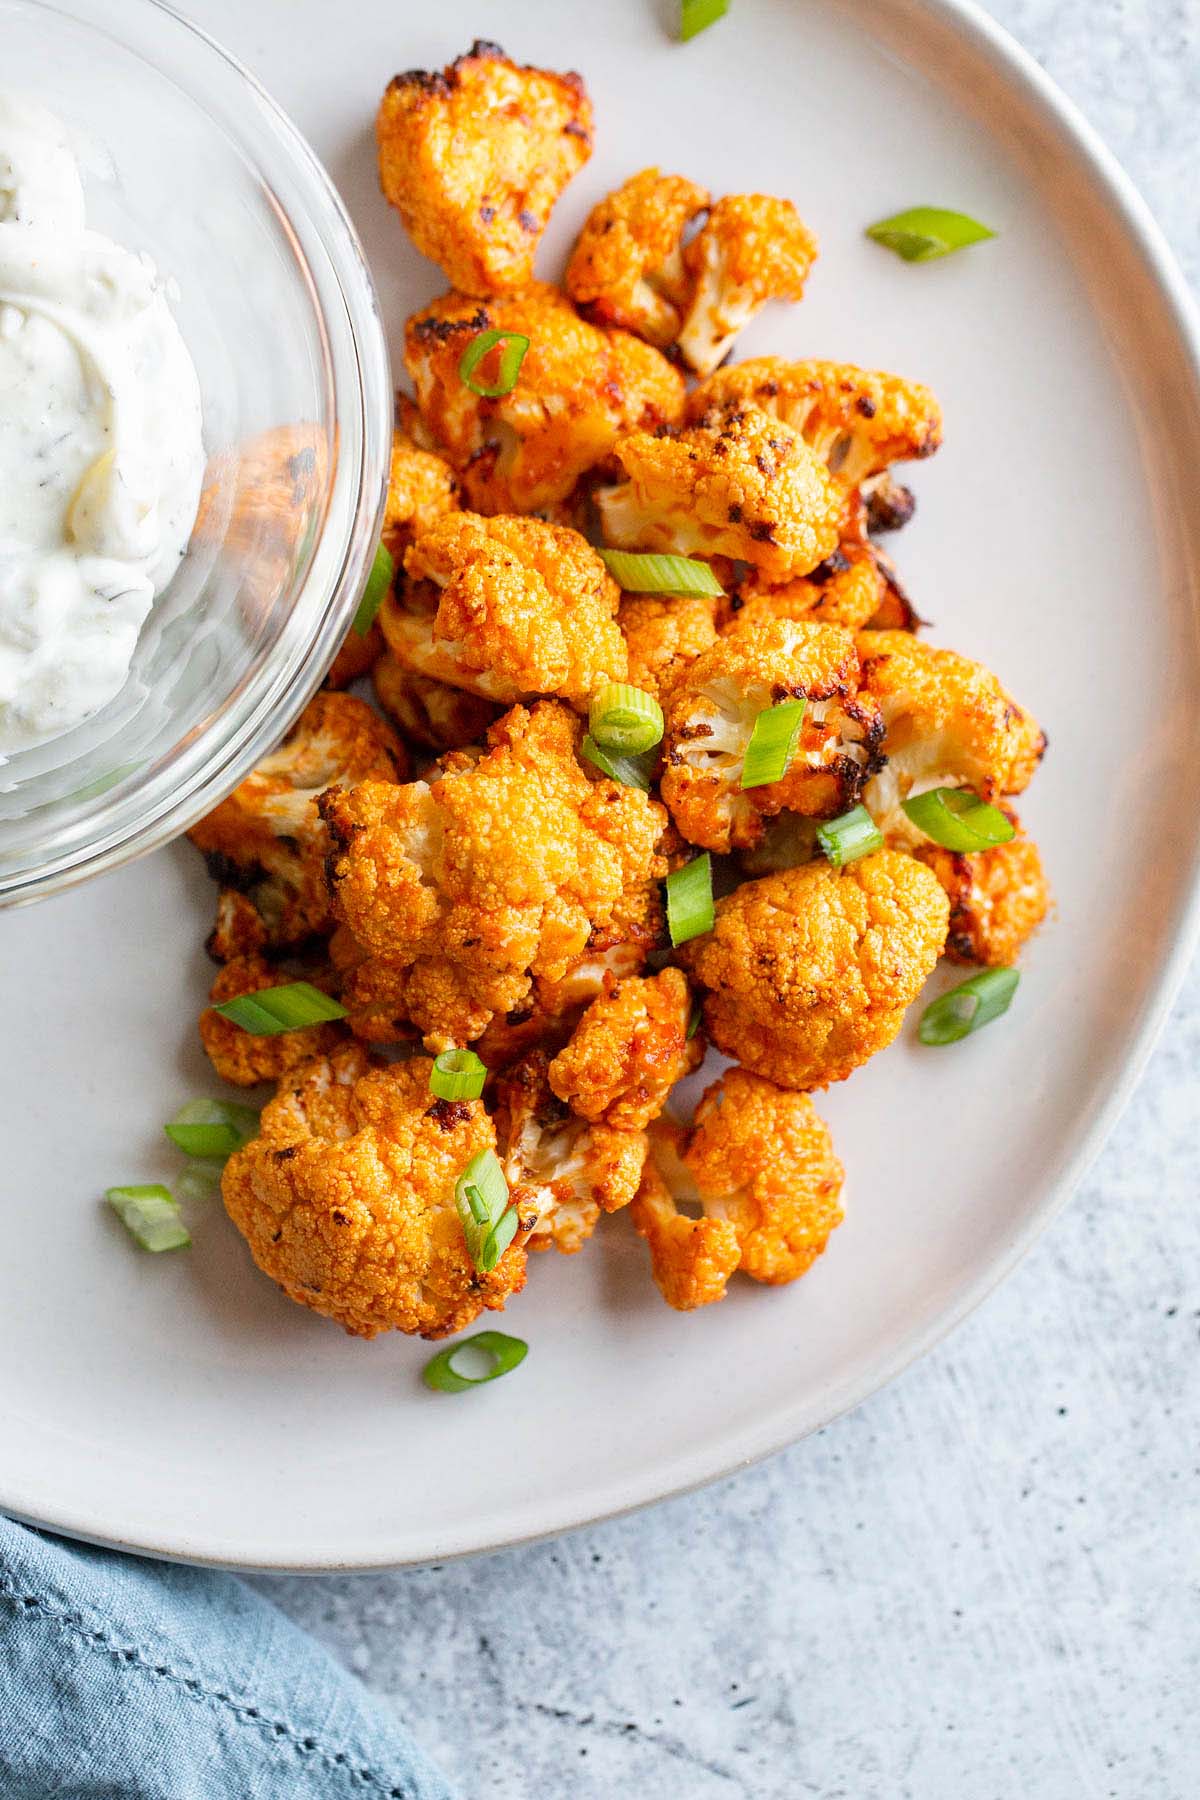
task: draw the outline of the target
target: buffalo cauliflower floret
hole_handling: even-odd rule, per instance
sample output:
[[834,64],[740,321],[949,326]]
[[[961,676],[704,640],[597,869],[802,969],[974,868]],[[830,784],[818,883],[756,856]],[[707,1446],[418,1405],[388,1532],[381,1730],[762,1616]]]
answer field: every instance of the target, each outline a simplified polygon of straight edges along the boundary
[[678,341],[683,358],[698,375],[708,377],[730,351],[738,334],[767,302],[773,300],[800,301],[818,246],[789,200],[754,194],[725,197],[716,203],[700,231],[682,253],[692,287],[689,306]]
[[664,175],[654,166],[640,172],[598,203],[586,220],[565,274],[565,288],[584,314],[598,324],[621,327],[664,349],[678,338],[694,280],[685,268],[683,242],[688,227],[710,205],[709,191],[679,176]]
[[841,1080],[896,1038],[905,1012],[936,963],[946,940],[949,902],[935,875],[917,859],[888,849],[836,869],[817,861],[748,882],[717,903],[714,931],[684,946],[680,959],[708,992],[703,1012],[709,1035],[720,1050],[782,1087],[806,1090]]
[[397,431],[393,437],[388,488],[381,538],[398,564],[412,542],[444,516],[461,510],[460,486],[453,470],[443,457],[418,446],[403,432]]
[[[481,741],[499,713],[496,706],[462,688],[434,679],[409,668],[387,649],[372,670],[373,685],[380,704],[408,740],[436,751],[458,749]],[[390,609],[384,608],[384,623],[391,616]]]
[[1019,831],[1012,840],[982,852],[956,853],[927,842],[917,853],[933,871],[950,899],[950,917],[946,953],[953,961],[1005,967],[1015,962],[1022,947],[1046,916],[1049,906],[1049,890],[1037,845],[1021,833],[1016,816],[1008,807],[1004,809]]
[[916,793],[942,786],[969,787],[986,800],[1023,791],[1036,769],[1045,748],[1045,738],[1033,718],[1019,708],[989,669],[954,652],[933,647],[903,630],[861,632],[857,639],[865,689],[877,700],[884,719],[886,766],[870,782],[863,800],[891,842],[916,848],[928,842],[901,810],[900,802]]
[[677,968],[667,968],[655,975],[618,982],[591,1003],[566,1045],[550,1063],[548,1075],[552,1091],[579,1116],[629,1130],[642,1130],[661,1113],[671,1088],[700,1064],[704,1047],[699,1035],[688,1036],[692,1005],[687,980]]
[[[713,851],[748,848],[762,838],[765,818],[786,811],[827,818],[849,810],[877,764],[884,726],[876,703],[861,695],[859,665],[852,635],[835,627],[776,619],[721,639],[692,663],[672,688],[666,710],[661,793],[681,834],[690,842]],[[806,700],[796,745],[788,770],[780,780],[746,789],[741,787],[746,755],[758,716],[776,704],[800,698]]]
[[628,682],[664,702],[677,681],[699,655],[712,646],[717,637],[718,597],[705,595],[680,596],[632,594],[623,596],[617,618],[628,650]]
[[581,707],[605,680],[624,680],[628,654],[615,617],[621,593],[599,556],[579,533],[538,519],[458,513],[441,519],[410,546],[405,557],[407,580],[403,597],[387,602],[383,624],[389,648],[409,668],[503,704],[544,694],[556,694]]
[[665,948],[668,943],[661,882],[640,881],[620,896],[607,923],[593,927],[586,948],[559,979],[536,978],[527,1002],[503,1017],[495,1017],[475,1045],[478,1053],[489,1069],[504,1068],[537,1047],[553,1056],[567,1041],[588,1006],[614,983],[641,973],[651,952]]
[[375,119],[381,186],[415,243],[463,292],[484,295],[519,288],[531,281],[535,251],[560,193],[592,152],[592,108],[581,77],[516,65],[493,43],[480,40],[441,72],[413,71],[392,78]]
[[248,897],[234,888],[222,887],[219,891],[214,926],[205,943],[206,953],[217,963],[227,963],[236,957],[259,955],[267,948],[268,936],[266,927],[260,915]]
[[724,631],[735,635],[769,620],[807,620],[857,631],[872,622],[887,599],[887,584],[878,553],[867,543],[843,541],[827,558],[806,575],[775,586],[766,584],[753,571],[737,586],[728,607]]
[[[468,505],[482,514],[543,512],[569,500],[582,476],[607,458],[622,432],[678,422],[684,410],[683,377],[658,351],[627,332],[602,330],[579,317],[560,289],[536,283],[522,292],[483,304],[453,292],[434,301],[407,321],[405,359],[425,421],[460,476]],[[494,399],[477,396],[459,377],[460,360],[476,335],[493,328],[525,335],[530,342],[513,389]]]
[[627,1206],[637,1191],[648,1146],[645,1133],[575,1116],[550,1088],[545,1052],[534,1051],[500,1077],[497,1083],[496,1135],[511,1198],[522,1219],[535,1219],[527,1244],[530,1249],[554,1248],[569,1255],[578,1251],[593,1231],[601,1213]]
[[562,703],[545,701],[531,710],[515,707],[493,726],[482,758],[454,757],[438,780],[397,786],[368,782],[351,791],[333,790],[320,803],[336,847],[328,868],[338,914],[366,951],[392,965],[406,1016],[425,1033],[428,1048],[440,1050],[478,1038],[495,1014],[506,1014],[525,1003],[535,979],[560,980],[587,948],[595,929],[610,924],[626,892],[664,872],[656,847],[666,825],[663,809],[640,790],[588,773],[577,754],[583,725]]
[[842,503],[823,466],[797,433],[753,406],[708,410],[696,425],[676,435],[635,432],[620,440],[614,452],[627,478],[619,485],[598,491],[597,501],[606,542],[623,548],[745,560],[770,581],[784,581],[809,572],[837,547]]
[[[760,1282],[781,1286],[802,1276],[825,1250],[829,1237],[843,1218],[840,1198],[844,1176],[827,1129],[806,1097],[735,1066],[704,1092],[691,1129],[657,1129],[631,1218],[650,1246],[654,1279],[669,1304],[683,1311],[723,1298],[727,1277],[738,1269]],[[696,1218],[681,1210],[681,1203],[696,1209]]]
[[716,371],[690,396],[689,417],[699,419],[713,406],[745,405],[766,411],[801,435],[844,489],[855,489],[898,461],[927,457],[936,451],[942,440],[942,414],[936,398],[928,388],[888,373],[823,361],[788,362],[773,356],[744,361]]
[[259,1135],[228,1160],[223,1180],[224,1205],[259,1267],[292,1299],[336,1321],[353,1335],[368,1338],[391,1328],[433,1339],[461,1330],[486,1308],[497,1310],[525,1284],[525,1257],[520,1234],[489,1275],[477,1272],[468,1253],[455,1203],[455,1182],[474,1154],[494,1148],[495,1132],[481,1101],[436,1101],[430,1092],[428,1058],[380,1066],[358,1045],[347,1045],[297,1068],[262,1113]]
[[282,984],[288,978],[260,954],[243,953],[231,955],[217,974],[210,992],[210,1005],[199,1017],[199,1032],[202,1044],[217,1074],[231,1085],[248,1087],[264,1082],[274,1082],[308,1059],[332,1051],[347,1035],[340,1021],[332,1021],[299,1030],[261,1036],[249,1032],[214,1010],[215,1004]]
[[407,771],[406,754],[392,731],[362,700],[344,693],[320,693],[311,701],[282,743],[211,813],[188,833],[216,879],[247,894],[264,921],[272,949],[296,944],[333,928],[323,865],[328,843],[317,812],[317,797],[334,782],[352,786],[361,781],[390,782],[400,780]]

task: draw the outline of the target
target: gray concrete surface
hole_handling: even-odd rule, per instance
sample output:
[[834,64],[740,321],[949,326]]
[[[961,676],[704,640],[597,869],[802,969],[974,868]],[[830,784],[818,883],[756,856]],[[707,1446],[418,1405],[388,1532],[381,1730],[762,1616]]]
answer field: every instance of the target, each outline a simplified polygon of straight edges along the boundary
[[[1011,1281],[941,1349],[854,1415],[765,1465],[690,1498],[544,1546],[413,1573],[339,1579],[262,1579],[257,1585],[325,1641],[410,1723],[471,1800],[794,1800],[1193,1800],[1200,1791],[1200,1440],[1198,1436],[1200,967],[1196,967],[1135,1100],[1077,1199]],[[1195,281],[1200,275],[1200,0],[992,0],[991,8],[1078,101],[1139,183]]]

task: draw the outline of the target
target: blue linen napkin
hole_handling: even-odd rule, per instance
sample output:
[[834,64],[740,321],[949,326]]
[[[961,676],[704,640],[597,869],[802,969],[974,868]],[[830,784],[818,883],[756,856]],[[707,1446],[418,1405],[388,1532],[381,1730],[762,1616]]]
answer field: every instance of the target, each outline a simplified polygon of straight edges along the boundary
[[136,1558],[54,1538],[0,1517],[0,1796],[8,1800],[283,1800],[452,1800],[450,1789],[397,1723],[375,1708],[368,1694],[319,1645],[233,1576]]

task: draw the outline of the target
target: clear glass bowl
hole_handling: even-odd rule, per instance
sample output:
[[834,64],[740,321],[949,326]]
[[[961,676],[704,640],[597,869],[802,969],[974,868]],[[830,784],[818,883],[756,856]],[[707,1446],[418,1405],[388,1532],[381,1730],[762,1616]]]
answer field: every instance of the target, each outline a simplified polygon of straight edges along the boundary
[[144,249],[177,285],[176,315],[196,365],[202,393],[208,473],[190,552],[142,630],[126,687],[104,710],[67,735],[0,762],[0,904],[41,896],[163,844],[209,810],[277,740],[320,682],[347,630],[373,558],[385,492],[393,413],[391,377],[375,292],[355,231],[327,176],[299,134],[250,74],[203,33],[156,0],[0,0],[0,83],[43,102],[83,136],[89,224],[131,248]]

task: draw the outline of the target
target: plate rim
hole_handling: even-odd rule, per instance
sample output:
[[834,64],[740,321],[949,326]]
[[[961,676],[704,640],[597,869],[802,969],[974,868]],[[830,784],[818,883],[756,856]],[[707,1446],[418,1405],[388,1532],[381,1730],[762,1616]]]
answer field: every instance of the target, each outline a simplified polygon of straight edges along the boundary
[[[676,1458],[676,1470],[637,1482],[619,1477],[624,1499],[599,1487],[586,1503],[524,1502],[531,1521],[527,1529],[489,1530],[482,1540],[461,1526],[440,1542],[414,1549],[411,1535],[394,1531],[371,1554],[349,1555],[317,1546],[264,1560],[239,1554],[236,1545],[160,1533],[154,1543],[96,1530],[70,1504],[27,1511],[0,1493],[0,1509],[16,1520],[87,1542],[137,1555],[246,1572],[324,1575],[417,1567],[533,1544],[699,1490],[764,1460],[832,1423],[896,1379],[956,1329],[1013,1271],[1064,1207],[1104,1146],[1142,1075],[1200,940],[1200,837],[1198,833],[1169,951],[1149,986],[1120,1072],[1096,1103],[1082,1135],[1038,1204],[1015,1227],[1002,1252],[934,1316],[848,1378],[812,1418],[800,1424],[785,1410],[764,1422],[738,1427]],[[1200,398],[1200,307],[1161,228],[1130,176],[1083,113],[1018,40],[975,0],[899,0],[958,36],[1036,109],[1057,135],[1073,149],[1166,303],[1179,355],[1190,370],[1194,393]]]

